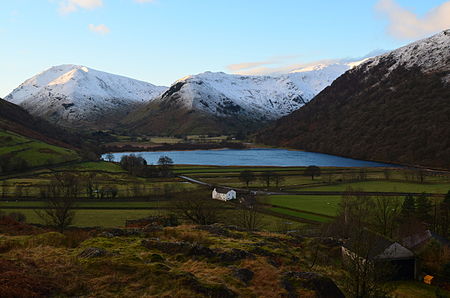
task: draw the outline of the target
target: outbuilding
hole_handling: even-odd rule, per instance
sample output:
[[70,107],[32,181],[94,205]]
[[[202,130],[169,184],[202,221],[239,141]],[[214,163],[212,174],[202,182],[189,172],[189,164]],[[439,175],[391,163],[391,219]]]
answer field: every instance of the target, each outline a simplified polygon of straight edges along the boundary
[[[417,274],[416,261],[416,257],[413,252],[399,243],[391,240],[381,235],[368,231],[367,232],[367,236],[362,243],[353,239],[348,239],[342,247],[342,253],[344,258],[359,258],[373,263],[380,262],[388,262],[392,264],[396,271],[391,279],[398,280],[414,280]],[[364,256],[358,254],[357,252],[360,250],[362,245]]]

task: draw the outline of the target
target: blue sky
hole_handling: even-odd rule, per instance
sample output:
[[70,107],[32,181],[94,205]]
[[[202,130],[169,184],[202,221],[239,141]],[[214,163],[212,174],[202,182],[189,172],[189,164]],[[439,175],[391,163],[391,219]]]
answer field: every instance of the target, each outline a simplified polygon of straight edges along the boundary
[[363,56],[376,49],[394,49],[411,41],[450,27],[450,1],[428,0],[324,0],[320,1],[300,0],[115,0],[2,0],[0,10],[0,97],[6,95],[26,79],[52,66],[62,64],[78,64],[162,85],[169,85],[180,77],[207,71],[219,71],[255,74],[288,69],[298,65],[320,60]]

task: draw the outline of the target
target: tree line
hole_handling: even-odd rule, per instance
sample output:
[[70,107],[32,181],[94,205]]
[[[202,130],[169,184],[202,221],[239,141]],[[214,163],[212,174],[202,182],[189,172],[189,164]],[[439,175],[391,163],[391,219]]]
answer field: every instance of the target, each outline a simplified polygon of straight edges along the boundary
[[[250,183],[254,182],[258,180],[260,181],[268,188],[273,184],[277,189],[285,180],[284,176],[281,175],[274,171],[264,171],[258,175],[253,172],[254,171],[246,170],[239,173],[239,180],[245,184],[248,189]],[[316,177],[321,175],[321,170],[319,167],[312,165],[305,168],[304,173],[305,176],[311,177],[312,181]]]
[[[146,160],[141,156],[133,154],[122,156],[119,165],[130,174],[133,176],[146,177],[172,177],[173,175],[172,166],[173,168],[173,161],[170,157],[166,156],[161,156],[158,160],[156,165],[148,164]],[[114,155],[110,153],[106,155],[106,159],[110,162],[114,162]]]

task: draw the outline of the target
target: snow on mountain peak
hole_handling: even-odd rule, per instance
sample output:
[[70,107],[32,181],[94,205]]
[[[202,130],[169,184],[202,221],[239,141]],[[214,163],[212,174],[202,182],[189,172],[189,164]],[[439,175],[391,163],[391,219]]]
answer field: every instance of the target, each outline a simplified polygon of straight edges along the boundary
[[152,100],[168,88],[160,87],[141,81],[92,69],[85,66],[67,64],[52,67],[27,80],[9,94],[5,99],[11,102],[22,106],[32,114],[44,117],[54,122],[69,123],[78,120],[84,120],[89,122],[92,118],[100,118],[103,114],[112,112],[118,109],[127,109],[136,103],[144,103]]
[[340,63],[333,64],[320,64],[303,68],[287,74],[277,75],[246,75],[228,74],[221,72],[206,72],[185,77],[176,81],[167,92],[163,93],[157,101],[161,102],[168,101],[175,102],[180,106],[205,112],[213,115],[225,117],[235,115],[244,116],[250,118],[271,120],[279,118],[292,112],[305,104],[342,74],[350,68],[348,64]]
[[412,43],[388,53],[367,60],[360,66],[370,68],[377,65],[384,60],[390,60],[394,62],[390,67],[387,75],[393,70],[400,66],[408,68],[415,67],[419,67],[424,72],[431,72],[438,69],[442,71],[450,71],[450,65],[448,62],[450,58],[450,28],[432,36]]

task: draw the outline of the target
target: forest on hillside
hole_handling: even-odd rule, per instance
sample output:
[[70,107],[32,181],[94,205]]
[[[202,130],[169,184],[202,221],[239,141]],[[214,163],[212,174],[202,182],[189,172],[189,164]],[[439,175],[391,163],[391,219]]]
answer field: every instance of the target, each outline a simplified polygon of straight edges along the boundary
[[407,164],[411,164],[450,169],[450,88],[443,78],[449,75],[449,71],[424,74],[418,69],[409,69],[399,67],[386,76],[388,69],[395,62],[389,59],[383,59],[380,64],[371,67],[369,71],[365,68],[358,68],[343,75],[308,104],[299,110],[279,120],[272,126],[258,133],[256,137],[259,142],[277,146],[283,146],[362,159]]

